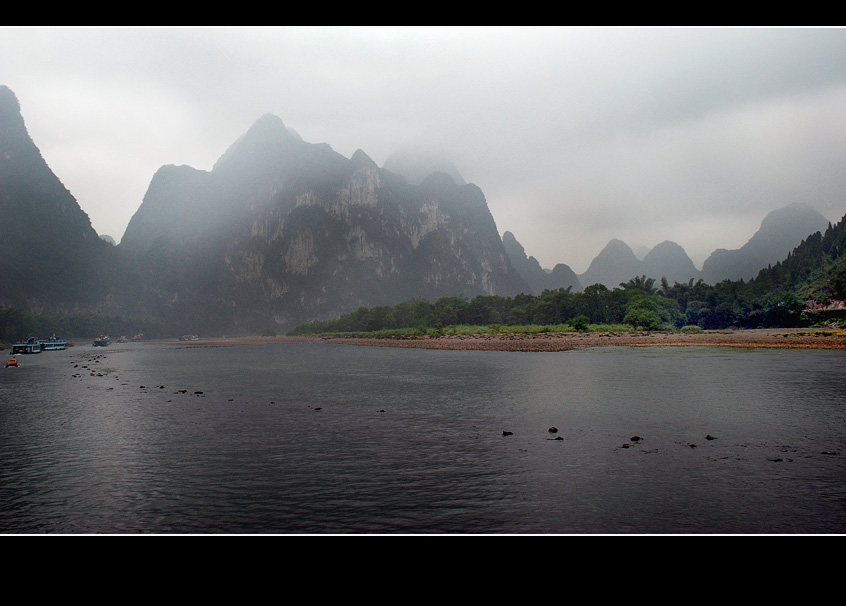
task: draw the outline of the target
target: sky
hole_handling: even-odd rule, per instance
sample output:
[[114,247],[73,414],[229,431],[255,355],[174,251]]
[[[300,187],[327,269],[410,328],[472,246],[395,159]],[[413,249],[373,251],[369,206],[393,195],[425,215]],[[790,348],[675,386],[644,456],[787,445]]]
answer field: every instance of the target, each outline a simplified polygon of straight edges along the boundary
[[94,229],[119,241],[156,171],[171,163],[209,171],[227,148],[265,113],[275,114],[310,143],[326,143],[347,158],[360,148],[381,167],[395,150],[416,147],[448,156],[465,179],[482,189],[501,236],[507,230],[547,269],[563,262],[580,274],[611,239],[621,239],[636,250],[670,240],[682,246],[698,267],[717,248],[738,249],[753,235],[768,212],[796,202],[807,203],[835,223],[846,215],[846,28],[545,27],[467,26],[393,27],[4,27],[0,27],[0,83],[15,92],[29,133],[45,160],[90,218]]

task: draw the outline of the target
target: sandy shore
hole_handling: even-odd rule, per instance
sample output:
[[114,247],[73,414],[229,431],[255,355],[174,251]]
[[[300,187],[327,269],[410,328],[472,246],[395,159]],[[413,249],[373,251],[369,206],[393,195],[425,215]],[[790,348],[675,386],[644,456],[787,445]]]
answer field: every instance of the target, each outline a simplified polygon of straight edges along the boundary
[[245,337],[211,338],[185,342],[173,341],[173,344],[185,347],[317,343],[329,343],[368,346],[464,350],[521,351],[562,351],[580,348],[611,346],[653,347],[658,346],[697,346],[754,348],[846,349],[846,331],[830,329],[807,329],[761,329],[706,331],[692,334],[670,333],[548,333],[528,335],[512,334],[465,336],[445,336],[437,338],[381,339],[321,337]]

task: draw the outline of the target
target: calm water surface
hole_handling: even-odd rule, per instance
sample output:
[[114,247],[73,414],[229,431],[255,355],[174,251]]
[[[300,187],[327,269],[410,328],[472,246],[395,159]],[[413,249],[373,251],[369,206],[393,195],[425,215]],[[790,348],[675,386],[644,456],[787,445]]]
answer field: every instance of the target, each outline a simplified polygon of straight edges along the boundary
[[148,343],[76,348],[20,357],[21,367],[0,370],[0,533],[844,533],[846,527],[846,352],[699,348],[602,348],[555,353],[436,351],[315,344],[211,347]]

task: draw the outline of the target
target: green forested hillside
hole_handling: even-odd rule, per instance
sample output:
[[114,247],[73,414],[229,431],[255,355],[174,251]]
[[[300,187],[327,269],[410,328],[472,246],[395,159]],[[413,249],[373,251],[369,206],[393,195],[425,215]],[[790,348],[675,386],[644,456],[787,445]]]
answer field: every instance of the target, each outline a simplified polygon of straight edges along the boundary
[[658,284],[652,279],[637,276],[613,289],[597,284],[586,287],[583,292],[574,293],[569,289],[547,290],[538,296],[522,294],[513,297],[477,296],[473,298],[447,297],[434,301],[416,300],[390,306],[363,308],[334,320],[301,325],[288,334],[359,332],[401,329],[420,331],[460,325],[480,326],[497,325],[566,325],[581,329],[590,324],[626,324],[639,329],[663,329],[693,326],[703,329],[805,326],[834,321],[846,321],[846,311],[843,307],[846,293],[846,216],[836,225],[811,235],[782,262],[762,270],[754,280],[724,281],[711,286],[702,281],[670,284],[665,278]]

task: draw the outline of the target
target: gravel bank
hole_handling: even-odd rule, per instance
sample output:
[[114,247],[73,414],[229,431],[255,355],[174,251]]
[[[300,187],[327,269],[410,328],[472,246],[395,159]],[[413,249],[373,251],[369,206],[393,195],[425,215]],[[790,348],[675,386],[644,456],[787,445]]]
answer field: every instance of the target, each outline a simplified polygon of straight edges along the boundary
[[200,347],[238,345],[329,343],[369,346],[464,350],[519,351],[562,351],[578,348],[612,346],[636,346],[643,347],[666,346],[702,346],[748,348],[846,349],[846,331],[829,329],[757,329],[706,331],[690,334],[653,332],[623,333],[546,333],[526,335],[516,334],[428,337],[400,339],[339,338],[333,337],[240,337],[202,339],[198,341],[172,343],[185,347]]

